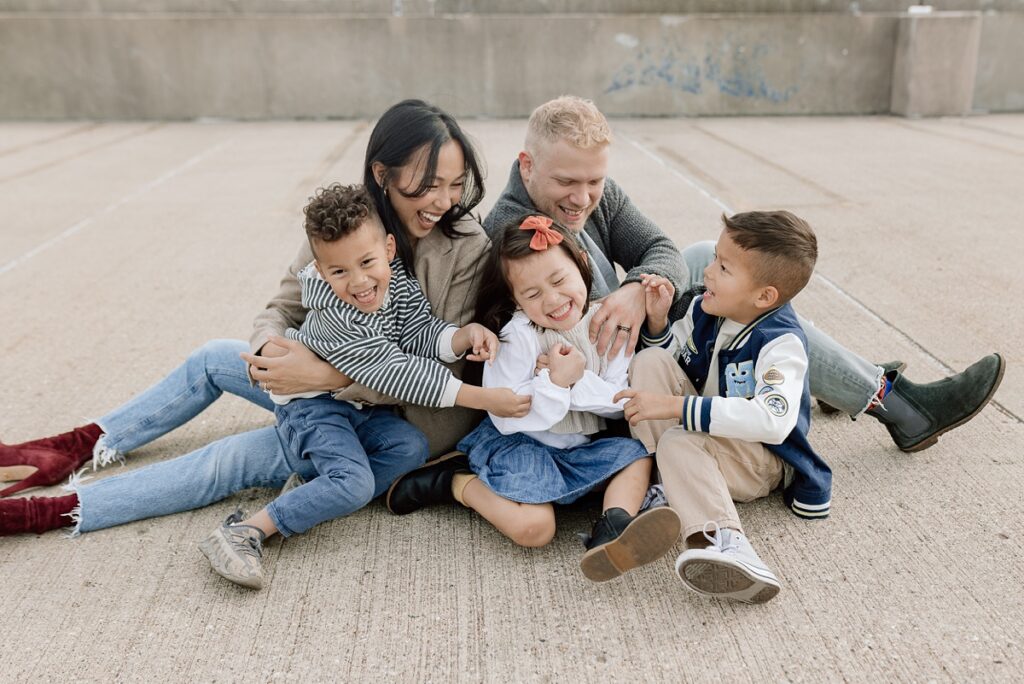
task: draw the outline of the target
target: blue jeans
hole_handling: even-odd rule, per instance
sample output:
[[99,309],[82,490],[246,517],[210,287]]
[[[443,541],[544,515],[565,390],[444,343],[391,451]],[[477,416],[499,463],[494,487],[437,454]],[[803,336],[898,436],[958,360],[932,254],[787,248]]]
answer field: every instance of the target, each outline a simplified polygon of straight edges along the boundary
[[[248,487],[280,487],[294,471],[309,482],[318,475],[311,461],[288,458],[273,426],[221,439],[180,457],[76,487],[80,503],[80,518],[76,532],[88,532],[142,519],[190,510],[208,505]],[[183,424],[209,406],[225,391],[242,397],[271,411],[274,405],[264,392],[250,385],[246,363],[237,354],[248,349],[246,342],[231,340],[214,340],[196,350],[184,363],[155,385],[97,421],[104,431],[104,446],[111,454],[122,454],[147,443]],[[411,468],[406,463],[371,462],[375,482],[374,495],[382,494],[393,480]]]
[[311,462],[319,476],[277,498],[267,508],[268,514],[284,537],[303,532],[322,522],[349,514],[365,506],[378,494],[374,465],[380,470],[389,465],[406,472],[422,464],[428,455],[427,439],[421,431],[397,415],[394,407],[378,406],[359,409],[348,403],[324,396],[294,400],[275,409],[278,422],[277,431],[290,463],[300,460]]
[[100,465],[104,465],[186,423],[209,406],[225,392],[238,396],[273,412],[274,404],[265,392],[251,383],[247,365],[238,355],[249,350],[248,344],[239,340],[212,340],[196,350],[178,367],[156,384],[96,421],[104,431],[97,450],[102,457]]
[[[883,369],[846,349],[807,320],[798,316],[805,333],[808,344],[810,390],[812,395],[834,406],[852,417],[856,417],[865,411],[878,390]],[[703,286],[703,271],[714,259],[715,242],[707,241],[692,244],[681,252],[690,274],[690,282],[682,285],[688,289]]]

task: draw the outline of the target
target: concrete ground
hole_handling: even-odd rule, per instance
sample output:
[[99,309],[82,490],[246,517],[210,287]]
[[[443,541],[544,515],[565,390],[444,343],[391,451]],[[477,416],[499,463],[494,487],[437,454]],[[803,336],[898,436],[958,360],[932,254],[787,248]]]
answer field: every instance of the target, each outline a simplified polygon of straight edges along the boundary
[[[822,250],[817,277],[797,301],[798,309],[852,349],[873,360],[904,359],[914,380],[933,380],[998,349],[1009,361],[1005,380],[993,403],[972,422],[915,456],[900,453],[877,422],[815,415],[812,440],[836,471],[833,516],[821,524],[797,520],[775,497],[740,508],[756,546],[785,583],[779,598],[759,608],[704,600],[684,590],[672,571],[674,555],[605,585],[588,584],[576,568],[581,549],[576,533],[588,530],[599,510],[584,505],[561,513],[559,534],[547,549],[520,550],[466,510],[437,509],[398,519],[380,504],[266,549],[269,588],[251,593],[214,576],[195,543],[237,506],[258,509],[275,492],[251,490],[208,508],[66,539],[60,533],[0,539],[0,681],[270,681],[1012,681],[1024,666],[1022,522],[1024,518],[1024,378],[1021,249],[1024,245],[1024,115],[922,121],[887,118],[752,118],[616,121],[611,174],[679,245],[716,237],[721,212],[785,206],[807,217],[817,230]],[[244,337],[301,239],[300,209],[316,186],[331,181],[356,182],[371,121],[314,123],[130,123],[0,124],[0,320],[4,320],[0,438],[9,443],[67,429],[103,414],[143,389],[210,337]],[[125,469],[182,454],[219,437],[272,423],[272,416],[226,397],[191,423],[131,455]],[[487,209],[498,193],[521,142],[525,121],[467,121],[489,164]]]

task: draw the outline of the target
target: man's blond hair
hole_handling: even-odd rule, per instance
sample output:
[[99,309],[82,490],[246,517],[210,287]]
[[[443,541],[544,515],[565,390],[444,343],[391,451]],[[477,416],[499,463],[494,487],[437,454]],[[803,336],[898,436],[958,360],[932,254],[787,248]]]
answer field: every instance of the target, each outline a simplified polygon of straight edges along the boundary
[[540,105],[532,113],[529,119],[525,144],[526,150],[532,154],[536,154],[538,143],[549,143],[563,140],[580,149],[589,149],[611,143],[611,131],[606,118],[591,100],[569,95],[564,95]]

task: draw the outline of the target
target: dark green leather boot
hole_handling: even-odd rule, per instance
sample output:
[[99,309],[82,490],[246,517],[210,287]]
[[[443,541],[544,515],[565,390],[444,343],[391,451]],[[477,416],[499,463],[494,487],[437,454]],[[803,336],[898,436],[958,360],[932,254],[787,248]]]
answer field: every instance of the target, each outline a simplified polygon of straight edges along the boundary
[[906,452],[916,452],[934,445],[939,436],[967,422],[980,412],[993,396],[1003,377],[1006,361],[998,354],[989,354],[960,373],[934,382],[921,384],[912,382],[897,371],[891,371],[885,375],[892,383],[892,389],[880,405],[869,409],[867,413],[885,425],[898,448]]

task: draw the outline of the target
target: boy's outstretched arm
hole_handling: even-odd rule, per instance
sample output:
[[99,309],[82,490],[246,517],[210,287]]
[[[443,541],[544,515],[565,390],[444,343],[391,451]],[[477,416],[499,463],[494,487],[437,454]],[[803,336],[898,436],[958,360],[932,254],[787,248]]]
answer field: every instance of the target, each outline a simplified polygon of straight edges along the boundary
[[632,389],[625,389],[616,394],[614,401],[628,400],[623,409],[625,419],[634,427],[644,420],[660,420],[678,418],[682,415],[684,398],[679,396],[667,395]]
[[532,396],[516,394],[512,389],[501,387],[483,388],[464,383],[460,388],[456,400],[456,404],[464,407],[483,410],[502,418],[521,418],[529,414],[532,401]]
[[497,336],[487,328],[477,323],[470,323],[458,329],[453,336],[451,344],[453,353],[458,356],[468,352],[467,358],[472,361],[486,361],[492,364],[496,357],[499,344]]
[[645,324],[648,332],[654,336],[658,336],[665,331],[669,324],[669,312],[674,301],[675,289],[672,283],[666,277],[650,274],[642,274],[641,284],[644,286],[646,315]]

